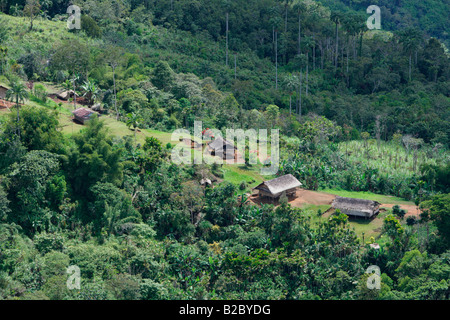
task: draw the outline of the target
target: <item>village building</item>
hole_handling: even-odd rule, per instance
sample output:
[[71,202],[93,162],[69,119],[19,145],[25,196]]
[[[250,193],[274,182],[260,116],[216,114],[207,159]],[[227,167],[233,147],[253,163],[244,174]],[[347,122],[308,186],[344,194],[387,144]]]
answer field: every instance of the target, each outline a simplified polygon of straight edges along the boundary
[[193,149],[202,149],[203,145],[202,143],[195,140],[196,139],[188,138],[180,138],[180,141],[182,141],[187,145],[191,147]]
[[260,198],[265,198],[263,197],[269,198],[273,201],[278,200],[283,194],[288,197],[292,197],[296,195],[297,188],[303,185],[291,174],[289,174],[267,181],[265,181],[259,185],[252,189],[258,190],[258,194]]
[[332,207],[335,209],[339,209],[341,212],[350,216],[362,217],[366,218],[370,218],[375,215],[379,212],[380,203],[370,200],[358,199],[342,197],[337,196],[332,203]]
[[6,93],[9,89],[7,87],[0,85],[0,99],[6,99]]
[[95,112],[89,109],[81,107],[72,112],[73,115],[75,120],[83,124],[90,119]]
[[61,99],[62,100],[68,100],[69,98],[73,98],[75,94],[76,93],[72,90],[66,90],[68,91],[64,91],[56,94],[57,98]]
[[212,185],[212,181],[210,179],[206,178],[202,178],[200,182],[200,185],[203,186],[210,186]]
[[229,160],[238,158],[237,157],[237,148],[233,143],[226,140],[221,137],[219,137],[214,140],[208,144],[208,150],[212,156],[216,156],[220,157],[224,160],[230,159]]

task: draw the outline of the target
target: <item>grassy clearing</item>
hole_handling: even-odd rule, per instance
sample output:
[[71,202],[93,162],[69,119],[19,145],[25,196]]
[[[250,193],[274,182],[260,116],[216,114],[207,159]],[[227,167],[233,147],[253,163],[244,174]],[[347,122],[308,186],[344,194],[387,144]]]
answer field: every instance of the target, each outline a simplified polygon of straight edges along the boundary
[[[349,217],[349,224],[351,228],[353,228],[358,237],[358,238],[362,239],[364,233],[364,239],[367,243],[372,236],[378,242],[383,241],[381,233],[384,218],[388,215],[390,211],[380,212],[375,218],[366,220],[361,218]],[[312,224],[316,225],[320,222],[324,222],[328,220],[330,216],[329,214],[318,215],[318,209],[323,213],[331,207],[328,205],[316,205],[306,204],[301,208],[304,210],[304,214],[309,217]]]
[[376,194],[371,192],[362,192],[342,190],[332,189],[324,189],[319,191],[322,192],[339,196],[359,199],[363,199],[377,201],[381,203],[389,204],[408,205],[414,205],[414,203],[410,201],[407,201],[401,198],[393,196]]
[[256,187],[256,186],[264,181],[269,180],[275,178],[271,176],[264,176],[260,174],[261,165],[254,165],[251,167],[246,167],[245,165],[231,164],[223,165],[222,169],[224,176],[224,180],[229,182],[238,186],[243,182],[246,182],[247,187],[243,190],[238,190],[239,194],[250,192],[252,188]]

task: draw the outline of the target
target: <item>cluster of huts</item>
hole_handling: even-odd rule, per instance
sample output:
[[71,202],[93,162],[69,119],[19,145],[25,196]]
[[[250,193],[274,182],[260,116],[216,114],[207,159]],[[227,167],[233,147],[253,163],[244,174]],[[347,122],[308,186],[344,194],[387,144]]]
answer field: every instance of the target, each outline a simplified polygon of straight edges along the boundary
[[[90,108],[80,107],[73,111],[74,120],[82,124],[89,120],[92,116],[100,111],[100,104],[96,104]],[[4,85],[0,85],[0,108],[9,108],[14,105],[11,101],[6,101],[6,92],[10,89]],[[57,99],[67,101],[71,98],[75,98],[75,92],[72,90],[67,90],[54,94],[50,94],[49,97],[55,100]]]
[[[84,123],[89,120],[94,114],[96,114],[101,115],[96,111],[100,111],[100,104],[96,104],[90,108],[82,107],[80,107],[73,111],[72,113],[74,117],[74,120],[82,124],[86,124]],[[67,90],[54,94],[48,95],[53,99],[57,99],[61,100],[66,101],[72,98],[72,99],[76,97],[76,93],[72,90]],[[77,98],[77,102],[79,103],[81,102],[78,97]]]
[[[268,199],[273,202],[279,201],[282,195],[292,199],[296,196],[297,189],[303,185],[291,174],[287,174],[268,181],[265,181],[252,189],[257,191],[259,199]],[[379,213],[380,204],[376,201],[350,198],[337,196],[332,202],[332,207],[347,215],[358,217],[370,218]],[[237,147],[231,142],[221,137],[218,137],[206,145],[211,156],[217,156],[225,160],[236,160],[238,156]],[[80,107],[72,112],[75,120],[82,124],[89,120],[96,112],[90,108]],[[67,100],[74,97],[75,93],[72,89],[49,96],[52,98],[57,98],[61,100]],[[182,139],[185,143],[196,149],[198,148],[202,149],[205,145],[201,142],[190,139]],[[5,104],[6,92],[10,89],[0,84],[0,107]],[[204,186],[212,184],[211,179],[203,178],[200,184]]]
[[[282,196],[285,196],[289,199],[295,198],[297,193],[298,188],[303,185],[291,174],[289,174],[267,181],[265,181],[252,189],[257,191],[259,199],[268,199],[272,202],[279,201]],[[357,217],[370,218],[379,213],[381,203],[376,201],[343,197],[337,196],[331,203],[333,209],[337,210],[349,216]]]

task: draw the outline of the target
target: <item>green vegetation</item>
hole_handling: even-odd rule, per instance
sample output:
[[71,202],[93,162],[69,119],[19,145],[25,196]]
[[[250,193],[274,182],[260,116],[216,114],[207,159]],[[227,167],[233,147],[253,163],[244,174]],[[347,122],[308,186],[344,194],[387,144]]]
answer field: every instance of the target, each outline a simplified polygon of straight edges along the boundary
[[375,194],[371,192],[359,192],[342,190],[334,189],[322,189],[321,192],[323,192],[345,197],[370,200],[376,201],[382,203],[386,203],[402,205],[403,204],[414,204],[413,202],[407,201],[401,198],[392,196],[383,195]]
[[[450,59],[444,43],[448,43],[447,4],[436,0],[392,2],[380,0],[384,30],[368,31],[365,26],[367,1],[257,0],[216,1],[64,0],[0,0],[0,83],[8,88],[0,113],[0,299],[150,300],[155,299],[383,299],[450,299],[450,152]],[[273,154],[250,165],[251,149],[242,153],[246,164],[174,164],[170,153],[180,141],[171,141],[174,130],[185,129],[193,136],[195,121],[202,121],[202,129],[280,129],[280,168],[275,176],[263,176],[259,170],[273,161]],[[291,173],[308,189],[337,195],[378,201],[386,206],[374,219],[357,219],[307,200],[288,203],[283,196],[279,205],[252,203],[249,192],[260,182]],[[68,3],[82,6],[82,30],[67,30]],[[382,290],[368,289],[366,269],[373,264],[381,269]],[[67,289],[67,266],[79,266],[82,281],[80,290]],[[73,121],[71,113],[80,106],[98,111],[82,125]],[[208,137],[193,137],[194,142],[206,142]],[[56,98],[64,91],[67,97]]]

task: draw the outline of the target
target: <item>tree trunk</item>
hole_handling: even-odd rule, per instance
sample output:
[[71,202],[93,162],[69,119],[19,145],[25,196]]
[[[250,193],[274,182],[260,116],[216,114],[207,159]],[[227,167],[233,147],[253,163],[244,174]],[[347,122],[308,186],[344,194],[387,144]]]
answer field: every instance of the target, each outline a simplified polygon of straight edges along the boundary
[[313,71],[315,70],[315,66],[316,52],[315,34],[314,32],[313,34],[313,44],[314,42],[313,49]]
[[411,81],[411,69],[412,59],[412,55],[410,52],[409,59],[409,81]]
[[116,119],[118,122],[119,118],[119,115],[117,107],[117,97],[116,90],[115,73],[115,67],[113,67],[113,79],[114,95],[114,105],[116,113]]
[[285,28],[284,32],[285,34],[287,33],[287,29],[288,13],[288,5],[286,2],[285,9]]
[[75,83],[75,79],[73,82],[74,99],[74,110],[76,110],[76,98]]
[[229,24],[229,15],[227,11],[226,16],[226,65],[228,68],[228,40]]
[[339,39],[338,34],[338,24],[336,21],[336,27],[335,31],[336,35],[336,41],[335,45],[336,49],[335,56],[335,73],[337,68],[338,62],[338,43]]
[[301,53],[301,17],[299,14],[298,28],[299,26],[298,33],[298,55],[302,54]]
[[276,72],[276,89],[278,89],[278,61],[277,44],[277,30],[275,30],[275,56]]
[[306,83],[305,92],[307,98],[308,96],[308,86],[309,82],[308,84],[309,68],[309,51],[307,54],[306,74]]
[[302,72],[300,72],[300,77],[299,94],[299,117],[301,120],[302,108],[302,94],[301,96],[302,88]]
[[293,113],[291,112],[292,110],[292,92],[290,95],[290,115]]
[[236,72],[237,68],[237,56],[235,53],[234,58],[234,77],[236,80],[237,76]]

